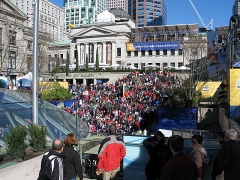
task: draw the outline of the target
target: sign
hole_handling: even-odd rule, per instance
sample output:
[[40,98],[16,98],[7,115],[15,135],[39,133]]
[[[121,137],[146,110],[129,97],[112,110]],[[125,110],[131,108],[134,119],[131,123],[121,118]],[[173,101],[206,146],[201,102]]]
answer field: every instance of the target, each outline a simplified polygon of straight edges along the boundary
[[134,48],[139,51],[144,50],[168,50],[175,49],[173,50],[180,49],[181,49],[181,42],[179,41],[170,41],[168,42],[139,42],[133,43]]
[[210,89],[210,86],[203,86],[202,89],[202,91],[208,91],[209,93]]
[[240,89],[240,79],[236,79],[236,89]]

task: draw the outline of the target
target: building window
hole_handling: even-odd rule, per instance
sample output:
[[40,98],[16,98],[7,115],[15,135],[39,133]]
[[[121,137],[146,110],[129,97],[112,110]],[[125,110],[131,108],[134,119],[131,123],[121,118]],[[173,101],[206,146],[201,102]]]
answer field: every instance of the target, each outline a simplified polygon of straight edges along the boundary
[[175,63],[170,63],[170,66],[175,67]]
[[134,56],[138,56],[138,51],[134,51]]
[[149,56],[152,56],[152,50],[148,50]]
[[16,32],[14,32],[10,30],[9,33],[9,44],[12,45],[16,45]]
[[156,55],[160,55],[160,50],[156,50]]
[[183,63],[181,61],[179,64],[178,62],[178,67],[184,66],[183,65]]
[[171,56],[175,56],[175,50],[173,49],[171,49]]
[[127,51],[127,56],[130,57],[131,57],[131,51]]
[[178,55],[182,55],[182,49],[178,49]]
[[167,67],[167,63],[163,63],[163,68],[166,67]]
[[141,56],[145,56],[145,50],[141,50]]
[[167,56],[167,50],[163,50],[163,55],[166,56]]
[[16,53],[11,51],[9,51],[8,56],[9,54],[8,59],[8,68],[12,69],[16,69]]
[[120,57],[121,57],[121,48],[117,48],[117,56]]
[[138,68],[138,63],[134,63],[134,67]]

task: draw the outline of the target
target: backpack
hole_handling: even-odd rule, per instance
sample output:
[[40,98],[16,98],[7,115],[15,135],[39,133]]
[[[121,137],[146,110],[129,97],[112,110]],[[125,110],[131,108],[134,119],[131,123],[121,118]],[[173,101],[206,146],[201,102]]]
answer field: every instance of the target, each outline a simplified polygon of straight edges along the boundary
[[52,173],[51,168],[52,161],[53,161],[59,157],[55,156],[51,159],[50,160],[48,156],[48,158],[46,164],[43,169],[40,170],[39,176],[37,180],[51,180]]

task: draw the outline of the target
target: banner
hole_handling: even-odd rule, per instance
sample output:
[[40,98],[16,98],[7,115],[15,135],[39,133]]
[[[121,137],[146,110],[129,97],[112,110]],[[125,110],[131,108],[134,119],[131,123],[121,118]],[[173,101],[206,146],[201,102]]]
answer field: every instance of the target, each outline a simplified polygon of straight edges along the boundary
[[[168,50],[175,49],[173,50],[180,49],[181,49],[181,42],[179,41],[170,41],[168,42],[137,42],[133,43],[133,47],[131,49],[129,48],[129,51],[134,51],[134,49],[139,50],[137,51],[146,50]],[[129,45],[130,48],[131,46]]]

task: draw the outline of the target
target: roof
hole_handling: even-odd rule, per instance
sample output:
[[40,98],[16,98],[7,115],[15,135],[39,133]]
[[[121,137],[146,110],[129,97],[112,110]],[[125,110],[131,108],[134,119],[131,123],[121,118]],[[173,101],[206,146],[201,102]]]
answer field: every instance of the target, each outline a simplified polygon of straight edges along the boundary
[[127,12],[120,8],[113,8],[108,11],[116,16],[115,17],[127,18],[131,19],[131,17]]
[[65,41],[51,42],[50,41],[49,46],[53,46],[66,45],[70,45],[71,44],[71,40],[67,40]]

